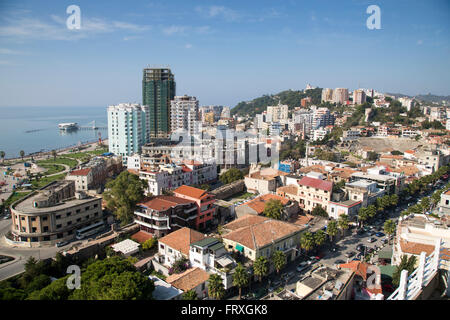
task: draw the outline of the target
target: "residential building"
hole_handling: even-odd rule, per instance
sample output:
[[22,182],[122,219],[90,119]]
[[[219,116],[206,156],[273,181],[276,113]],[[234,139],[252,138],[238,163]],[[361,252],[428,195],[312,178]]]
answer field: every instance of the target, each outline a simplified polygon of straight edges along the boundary
[[235,207],[236,216],[239,218],[249,214],[254,215],[263,215],[267,202],[270,201],[276,200],[280,201],[283,207],[281,215],[281,220],[287,220],[292,216],[298,214],[299,210],[298,203],[287,198],[279,195],[271,194],[265,194]]
[[217,274],[222,277],[225,289],[226,290],[233,286],[232,271],[236,266],[236,262],[225,248],[225,245],[218,239],[209,237],[193,243],[190,246],[189,260],[192,267],[196,268],[197,267],[208,272]]
[[251,261],[255,261],[258,257],[263,256],[270,260],[270,258],[275,251],[279,250],[284,252],[287,258],[287,262],[292,261],[300,255],[300,237],[305,228],[291,223],[275,220],[260,216],[247,215],[222,226],[226,233],[222,237],[225,248],[229,251],[239,252]]
[[308,97],[301,99],[301,106],[305,108],[311,105],[312,101],[312,98],[311,97]]
[[53,182],[42,189],[35,191],[21,199],[13,203],[10,208],[11,209],[12,223],[11,231],[13,240],[18,242],[27,243],[31,246],[52,245],[58,242],[74,239],[78,229],[101,222],[106,224],[112,221],[102,214],[102,198],[89,196],[82,192],[75,192],[75,182],[65,180]]
[[170,101],[174,99],[176,91],[176,87],[174,75],[169,68],[144,68],[142,84],[143,104],[148,107],[148,130],[150,138],[164,138],[169,136],[170,130],[170,110]]
[[134,212],[134,221],[140,226],[140,230],[153,235],[156,237],[162,237],[180,228],[187,227],[195,229],[198,215],[197,207],[194,201],[189,200],[173,196],[168,196],[160,195],[152,198],[144,202],[138,203]]
[[179,274],[172,274],[166,278],[167,283],[178,289],[182,290],[183,292],[194,291],[199,299],[207,298],[208,294],[208,290],[207,283],[208,285],[209,274],[205,271],[200,268],[191,268]]
[[262,195],[276,191],[277,187],[283,185],[283,177],[287,175],[287,174],[281,171],[271,168],[266,168],[262,169],[253,167],[250,170],[248,175],[244,177],[245,185],[248,192],[262,194]]
[[108,107],[108,140],[109,152],[122,157],[124,163],[126,165],[127,157],[135,153],[139,153],[143,145],[149,141],[148,128],[149,123],[147,119],[149,110],[147,106],[142,106],[138,104],[124,104],[114,105]]
[[333,218],[337,220],[339,216],[344,214],[351,218],[357,216],[360,208],[362,207],[362,201],[346,200],[344,201],[338,201],[340,202],[330,201],[329,204],[329,209],[327,213],[328,213],[329,217]]
[[322,91],[321,102],[333,102],[333,89],[327,88],[323,88]]
[[268,114],[272,115],[272,122],[280,122],[287,121],[288,119],[288,109],[289,111],[288,105],[281,105],[281,103],[280,103],[276,106],[268,106],[266,110]]
[[348,89],[344,88],[336,88],[333,92],[333,99],[332,101],[337,104],[342,104],[340,105],[346,104],[349,99],[349,94]]
[[198,132],[197,122],[199,119],[198,112],[199,114],[199,101],[194,97],[185,95],[183,96],[175,96],[173,101],[171,99],[171,132],[181,131],[187,132],[191,136]]
[[204,190],[185,185],[173,190],[174,195],[181,198],[194,201],[197,206],[197,210],[196,229],[201,230],[209,228],[212,224],[215,217],[216,206],[215,205],[215,196],[212,194]]
[[355,180],[357,181],[350,182],[345,184],[345,190],[350,201],[361,202],[362,207],[367,207],[367,206],[375,203],[377,198],[382,196],[386,194],[386,190],[377,187],[377,182],[375,182],[364,180]]
[[402,255],[410,256],[413,255],[417,257],[417,265],[422,251],[429,255],[434,251],[437,240],[441,239],[441,255],[444,269],[450,270],[450,227],[448,219],[439,218],[440,219],[425,215],[417,214],[400,218],[397,225],[393,248],[392,263],[393,265],[397,265],[400,263]]
[[356,104],[362,104],[366,102],[366,95],[363,89],[358,89],[353,92],[353,103]]

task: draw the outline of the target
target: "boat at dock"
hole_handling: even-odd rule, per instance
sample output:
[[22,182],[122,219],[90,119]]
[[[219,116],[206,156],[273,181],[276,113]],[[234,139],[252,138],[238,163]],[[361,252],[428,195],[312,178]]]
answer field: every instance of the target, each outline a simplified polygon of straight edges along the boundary
[[62,123],[58,124],[58,128],[61,130],[74,130],[78,129],[78,124],[75,122],[71,123]]

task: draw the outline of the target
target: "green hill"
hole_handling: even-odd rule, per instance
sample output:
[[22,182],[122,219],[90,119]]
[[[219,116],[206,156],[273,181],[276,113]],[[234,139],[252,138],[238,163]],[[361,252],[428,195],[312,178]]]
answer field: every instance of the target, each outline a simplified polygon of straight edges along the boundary
[[231,111],[232,115],[244,116],[248,114],[252,117],[259,113],[265,111],[267,106],[278,105],[279,101],[282,104],[288,105],[290,110],[296,107],[300,106],[301,99],[308,97],[312,97],[312,103],[317,105],[321,103],[321,98],[322,88],[315,88],[317,89],[312,89],[305,92],[301,91],[286,90],[274,95],[264,95],[247,102],[241,102],[236,105]]

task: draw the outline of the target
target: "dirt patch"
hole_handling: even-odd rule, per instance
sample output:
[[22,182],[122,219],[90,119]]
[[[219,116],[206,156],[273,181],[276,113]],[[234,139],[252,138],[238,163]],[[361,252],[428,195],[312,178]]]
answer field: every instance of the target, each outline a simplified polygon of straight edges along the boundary
[[362,147],[368,147],[373,148],[375,152],[383,152],[388,149],[397,150],[403,152],[409,149],[412,149],[424,144],[408,138],[395,138],[397,139],[389,138],[379,138],[363,137],[358,140],[358,144]]

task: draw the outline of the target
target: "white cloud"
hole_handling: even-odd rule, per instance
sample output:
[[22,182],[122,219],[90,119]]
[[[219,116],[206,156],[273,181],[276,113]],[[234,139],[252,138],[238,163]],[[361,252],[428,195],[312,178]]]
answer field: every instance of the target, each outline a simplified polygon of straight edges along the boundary
[[81,18],[81,29],[77,30],[69,30],[66,26],[66,21],[63,17],[55,15],[50,15],[50,19],[45,21],[40,19],[25,17],[10,19],[5,19],[8,24],[0,26],[0,37],[8,37],[16,39],[49,40],[75,40],[85,38],[97,34],[114,32],[119,31],[137,32],[142,32],[150,29],[152,27],[145,25],[140,25],[119,21],[110,21],[98,18]]
[[189,43],[185,45],[185,48],[188,49],[192,48],[192,44]]
[[230,21],[234,21],[240,18],[242,16],[236,11],[223,6],[218,6],[200,7],[200,6],[195,8],[196,11],[201,14],[207,17],[211,18],[218,17],[220,16],[226,20]]
[[214,32],[209,26],[200,26],[200,27],[172,25],[167,27],[162,27],[162,32],[167,35],[169,36],[177,34],[180,35],[187,35],[191,33],[204,35],[202,34],[210,34]]
[[25,53],[18,51],[5,48],[0,48],[0,54],[9,55],[21,55]]
[[163,28],[163,33],[167,35],[180,34],[184,34],[187,27],[183,26],[177,26],[173,25],[166,28]]

